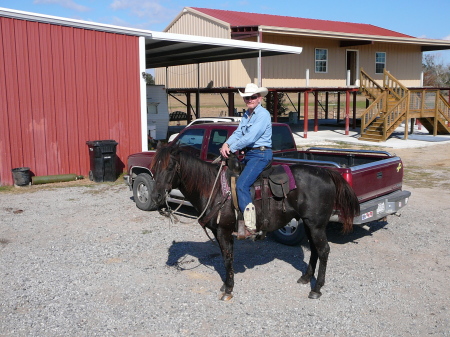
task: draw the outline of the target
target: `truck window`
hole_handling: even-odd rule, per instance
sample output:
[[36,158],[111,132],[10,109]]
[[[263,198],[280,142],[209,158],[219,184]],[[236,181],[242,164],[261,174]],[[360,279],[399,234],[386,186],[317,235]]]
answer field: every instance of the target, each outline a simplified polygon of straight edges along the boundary
[[273,126],[272,133],[272,147],[273,151],[287,150],[291,149],[291,150],[296,148],[295,144],[293,144],[292,135],[290,132],[289,128],[288,128],[284,126],[281,125],[277,126]]
[[227,130],[212,130],[208,145],[207,158],[207,160],[213,160],[217,158],[220,154],[219,150],[223,143],[226,141],[227,137]]
[[195,156],[200,157],[201,149],[203,141],[204,135],[204,129],[188,129],[178,138],[177,144],[186,151],[194,155]]

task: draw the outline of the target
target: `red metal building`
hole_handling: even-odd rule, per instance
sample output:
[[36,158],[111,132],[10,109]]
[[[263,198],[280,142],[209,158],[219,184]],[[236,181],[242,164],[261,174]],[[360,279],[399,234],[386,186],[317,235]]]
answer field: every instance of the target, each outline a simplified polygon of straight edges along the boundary
[[87,141],[112,139],[118,142],[117,151],[119,173],[123,169],[128,155],[135,152],[147,150],[147,117],[146,84],[142,74],[146,69],[192,63],[199,63],[238,58],[257,57],[259,52],[264,56],[301,52],[301,48],[276,45],[252,43],[165,33],[153,32],[43,15],[0,8],[0,185],[12,185],[14,181],[11,170],[20,167],[29,167],[35,176],[66,174],[88,175],[90,168]]

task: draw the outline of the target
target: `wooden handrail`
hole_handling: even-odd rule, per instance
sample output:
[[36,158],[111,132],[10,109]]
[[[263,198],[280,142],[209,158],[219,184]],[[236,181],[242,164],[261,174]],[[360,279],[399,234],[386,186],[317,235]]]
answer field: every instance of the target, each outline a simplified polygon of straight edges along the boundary
[[388,90],[390,94],[397,98],[399,100],[404,97],[405,97],[407,93],[409,90],[404,86],[393,76],[385,69],[384,68],[383,84],[384,88]]
[[387,97],[386,93],[382,93],[376,100],[375,98],[374,102],[362,113],[361,118],[361,132],[364,132],[367,127],[381,114],[386,103]]
[[382,87],[371,78],[363,69],[364,68],[360,68],[360,86],[361,90],[365,91],[366,93],[374,99],[378,98],[383,92],[384,91]]

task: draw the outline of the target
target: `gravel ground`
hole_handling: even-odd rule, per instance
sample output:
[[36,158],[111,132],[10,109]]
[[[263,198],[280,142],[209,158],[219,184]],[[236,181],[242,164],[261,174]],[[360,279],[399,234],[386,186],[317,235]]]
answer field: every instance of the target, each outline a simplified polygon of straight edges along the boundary
[[322,297],[317,300],[307,299],[310,286],[295,283],[306,267],[309,252],[307,244],[294,247],[283,246],[269,239],[258,242],[236,241],[236,283],[233,300],[226,302],[218,301],[224,270],[218,248],[208,240],[200,226],[187,217],[179,217],[184,223],[173,224],[155,212],[139,211],[130,199],[132,194],[124,185],[97,184],[92,186],[34,189],[23,188],[18,191],[0,193],[0,336],[426,336],[450,336],[449,238],[448,215],[450,210],[448,190],[404,187],[413,192],[410,201],[400,217],[390,216],[387,221],[356,228],[350,235],[342,236],[338,225],[331,225],[328,232],[331,248],[327,278]]

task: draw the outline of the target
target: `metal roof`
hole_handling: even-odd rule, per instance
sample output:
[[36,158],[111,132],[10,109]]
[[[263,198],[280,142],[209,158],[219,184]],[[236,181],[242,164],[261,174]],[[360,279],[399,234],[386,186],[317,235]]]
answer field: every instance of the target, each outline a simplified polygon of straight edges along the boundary
[[264,14],[242,12],[192,7],[187,7],[186,10],[198,12],[225,23],[228,23],[233,31],[245,31],[245,27],[252,28],[252,30],[282,34],[291,34],[303,36],[327,38],[340,40],[342,46],[347,46],[377,42],[383,42],[420,45],[422,51],[426,51],[450,49],[450,41],[418,38],[383,28],[368,24],[322,20]]
[[258,57],[261,50],[261,56],[270,56],[286,54],[300,54],[303,48],[290,46],[215,38],[158,32],[103,24],[92,22],[45,15],[35,13],[13,10],[5,8],[0,8],[0,16],[17,19],[60,25],[106,32],[113,33],[145,37],[146,51],[146,68],[153,68],[209,62]]

